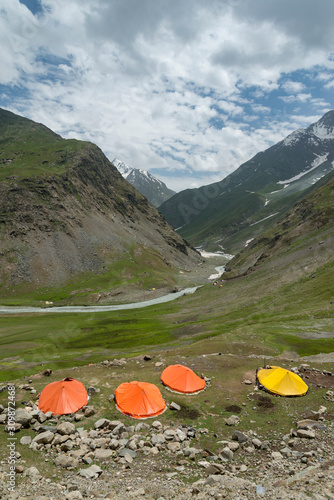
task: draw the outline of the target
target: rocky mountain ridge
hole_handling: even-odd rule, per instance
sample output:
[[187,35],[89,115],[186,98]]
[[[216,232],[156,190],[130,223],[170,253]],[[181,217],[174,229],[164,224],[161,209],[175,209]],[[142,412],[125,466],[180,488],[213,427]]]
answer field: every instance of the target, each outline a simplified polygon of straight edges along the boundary
[[[81,273],[104,274],[112,264],[136,252],[140,255],[145,254],[149,265],[150,255],[161,262],[162,269],[183,268],[200,261],[200,256],[181,238],[172,229],[154,207],[125,180],[97,146],[89,143],[66,141],[44,127],[0,109],[2,142],[0,152],[0,158],[5,159],[11,154],[11,164],[3,163],[3,168],[0,172],[0,285],[5,288],[25,283],[35,286],[61,284]],[[44,137],[46,131],[50,140],[49,144]],[[16,121],[20,132],[15,132]]]
[[304,196],[305,190],[313,186],[334,168],[334,111],[329,111],[317,122],[304,129],[297,130],[280,142],[255,156],[221,181],[195,190],[186,190],[178,193],[158,208],[173,227],[178,228],[178,232],[194,245],[214,249],[225,249],[232,253],[245,245],[247,241],[259,234],[268,226],[275,223],[295,203]]
[[170,198],[176,193],[167,187],[166,184],[145,170],[130,167],[123,162],[115,158],[112,162],[124,178],[131,184],[143,195],[144,195],[153,206],[157,207]]

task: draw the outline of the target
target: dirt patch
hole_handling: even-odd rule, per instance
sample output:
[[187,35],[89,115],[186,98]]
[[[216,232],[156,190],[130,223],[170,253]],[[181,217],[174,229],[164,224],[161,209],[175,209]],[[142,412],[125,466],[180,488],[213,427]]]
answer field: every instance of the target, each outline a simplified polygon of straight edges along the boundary
[[312,370],[306,370],[299,374],[300,375],[307,385],[317,389],[324,388],[333,389],[334,387],[334,378],[333,376],[324,374],[318,371]]
[[254,399],[257,403],[258,408],[263,409],[270,409],[274,407],[276,405],[275,404],[269,396],[265,396],[260,394],[257,394],[253,396],[253,401]]
[[243,375],[243,381],[248,380],[255,384],[256,380],[256,375],[254,370],[252,370],[245,372]]
[[181,411],[180,409],[177,413],[177,415],[182,418],[187,418],[191,420],[196,420],[200,415],[200,414],[197,409],[192,409],[186,406],[181,406]]
[[227,412],[236,413],[241,413],[242,410],[243,409],[236,405],[230,405],[232,406],[225,407],[225,409]]

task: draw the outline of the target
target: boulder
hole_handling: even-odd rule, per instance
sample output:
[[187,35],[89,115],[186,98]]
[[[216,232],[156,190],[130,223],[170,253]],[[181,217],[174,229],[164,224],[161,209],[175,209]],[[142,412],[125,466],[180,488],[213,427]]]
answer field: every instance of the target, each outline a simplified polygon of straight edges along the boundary
[[179,440],[180,441],[182,442],[186,440],[187,439],[187,435],[180,429],[178,428],[176,431],[176,435]]
[[81,476],[87,479],[95,479],[101,475],[103,471],[100,467],[94,464],[89,467],[90,468],[84,469],[80,469],[78,473]]
[[151,439],[151,443],[154,445],[161,444],[165,443],[166,440],[163,434],[155,434],[157,435],[153,435]]
[[84,416],[87,418],[95,414],[95,410],[94,410],[93,406],[86,406],[83,411]]
[[20,444],[25,445],[30,445],[32,440],[30,436],[23,436],[20,440]]
[[315,434],[315,432],[311,430],[301,429],[297,429],[297,436],[301,438],[303,438],[312,439],[316,437]]
[[60,454],[55,458],[54,462],[56,466],[61,466],[59,467],[67,468],[71,467],[75,468],[79,465],[79,461],[77,458],[71,457],[65,454]]
[[112,450],[108,449],[102,449],[100,448],[96,450],[95,451],[94,455],[96,460],[104,460],[108,459],[112,456],[114,452]]
[[75,433],[76,431],[76,429],[73,423],[69,422],[63,422],[59,424],[56,429],[59,434],[64,435],[70,435]]
[[39,434],[38,434],[33,438],[32,443],[41,444],[47,444],[52,442],[54,438],[54,434],[50,431],[46,431]]
[[102,418],[98,420],[94,423],[94,429],[100,429],[108,427],[110,423],[110,420],[103,418]]
[[244,443],[248,441],[248,437],[243,433],[239,431],[235,430],[232,435],[232,440],[237,441],[240,443]]
[[15,422],[21,424],[23,428],[24,427],[28,427],[33,417],[32,416],[32,415],[25,410],[23,409],[17,409],[15,412]]
[[119,456],[124,458],[125,454],[129,454],[132,458],[136,458],[137,456],[137,455],[136,451],[132,450],[128,448],[123,448],[121,451],[120,449]]
[[271,455],[272,459],[276,461],[278,460],[282,460],[283,457],[281,453],[279,452],[272,452]]
[[225,419],[225,421],[226,425],[230,426],[234,426],[239,424],[240,422],[240,418],[236,415],[232,415],[227,419]]
[[221,450],[220,455],[223,460],[232,460],[233,458],[233,452],[228,446],[224,448]]
[[109,442],[109,446],[112,450],[116,450],[119,446],[119,440],[115,439],[111,439],[110,444]]
[[40,474],[37,468],[33,466],[31,467],[26,469],[24,473],[24,476],[31,477],[37,476],[40,475]]
[[261,449],[262,445],[262,442],[257,438],[253,438],[252,441],[253,446],[258,449]]
[[176,452],[180,450],[181,448],[181,446],[179,442],[169,442],[167,445],[168,450],[169,450],[175,453]]

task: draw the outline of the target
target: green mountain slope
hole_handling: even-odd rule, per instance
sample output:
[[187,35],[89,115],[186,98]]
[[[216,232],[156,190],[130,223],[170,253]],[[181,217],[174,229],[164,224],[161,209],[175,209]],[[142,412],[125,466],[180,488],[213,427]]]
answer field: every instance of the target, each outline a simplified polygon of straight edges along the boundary
[[254,240],[229,262],[224,275],[226,279],[255,272],[260,267],[273,265],[278,266],[283,260],[291,260],[302,270],[307,271],[306,261],[312,259],[315,265],[319,265],[333,261],[334,225],[334,172],[330,172],[313,187],[308,189],[307,194],[287,212],[285,216]]
[[170,224],[177,229],[179,233],[194,245],[216,250],[223,248],[233,253],[250,239],[261,233],[264,229],[277,220],[303,196],[306,190],[333,169],[334,155],[334,111],[330,111],[321,120],[304,130],[299,130],[265,151],[257,154],[252,159],[240,166],[237,170],[221,181],[195,190],[187,190],[177,194],[160,206],[159,210]]
[[176,272],[201,261],[200,257],[166,222],[155,208],[125,180],[97,146],[91,143],[64,139],[43,126],[0,109],[0,298],[15,296],[27,297],[31,291],[40,290],[39,295],[44,296],[50,288],[65,287],[62,293],[54,291],[54,296],[74,299],[71,293],[75,288],[89,290],[87,300],[97,300],[95,293],[101,291],[105,301],[110,299],[112,292],[116,294],[121,283],[138,291],[154,286],[159,287],[173,286]]

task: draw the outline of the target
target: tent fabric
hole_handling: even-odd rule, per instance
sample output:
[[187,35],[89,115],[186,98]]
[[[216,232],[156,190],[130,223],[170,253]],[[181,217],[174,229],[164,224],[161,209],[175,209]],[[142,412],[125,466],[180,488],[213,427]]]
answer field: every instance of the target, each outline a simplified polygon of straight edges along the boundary
[[179,393],[188,394],[193,394],[198,392],[204,389],[206,384],[204,380],[197,375],[189,368],[182,365],[178,364],[169,366],[161,373],[161,380],[163,384],[172,390]]
[[258,382],[271,392],[283,396],[301,396],[306,394],[308,390],[307,384],[296,374],[283,368],[275,366],[271,366],[270,368],[264,369],[260,369],[257,374]]
[[83,384],[77,380],[70,378],[65,378],[65,379],[51,383],[44,387],[41,393],[39,400],[38,408],[45,413],[51,410],[54,415],[62,415],[76,412],[88,403],[88,394]]
[[115,391],[115,396],[116,408],[125,414],[138,419],[153,417],[158,415],[164,412],[166,408],[166,403],[163,398],[158,387],[150,383],[135,381],[120,384]]

